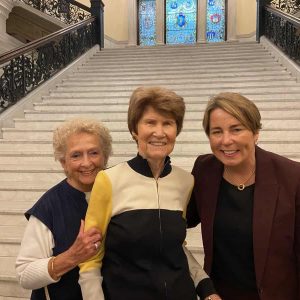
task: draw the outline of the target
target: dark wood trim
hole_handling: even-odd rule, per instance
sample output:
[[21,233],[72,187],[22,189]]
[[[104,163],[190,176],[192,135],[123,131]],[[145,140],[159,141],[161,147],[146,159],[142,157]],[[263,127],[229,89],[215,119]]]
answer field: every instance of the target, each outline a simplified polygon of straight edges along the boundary
[[86,25],[95,21],[96,21],[96,17],[90,17],[90,18],[77,23],[73,25],[68,26],[60,30],[50,34],[46,36],[31,42],[25,45],[4,53],[4,54],[0,55],[0,65],[13,59],[14,58],[26,53],[33,49],[35,49],[48,43],[53,40],[57,39],[57,38],[62,36],[67,33],[69,33]]
[[286,20],[291,23],[297,27],[300,27],[300,19],[290,14],[284,12],[280,10],[276,9],[269,5],[265,5],[265,9],[270,12],[280,17],[285,20]]
[[80,8],[88,12],[91,12],[91,9],[87,6],[81,3],[76,1],[77,0],[69,0],[69,3],[75,5]]

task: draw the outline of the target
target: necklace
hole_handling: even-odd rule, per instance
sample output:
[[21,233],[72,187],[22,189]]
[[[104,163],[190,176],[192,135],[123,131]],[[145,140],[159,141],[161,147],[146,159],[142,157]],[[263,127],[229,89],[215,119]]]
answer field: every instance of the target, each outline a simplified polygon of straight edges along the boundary
[[[242,183],[237,184],[235,180],[229,180],[235,185],[239,191],[241,191],[245,189],[245,185],[252,177],[255,173],[255,168],[254,168],[250,175],[243,180]],[[226,167],[224,169],[224,175],[228,174],[227,175],[227,178],[231,178],[233,177],[231,173],[230,173]]]

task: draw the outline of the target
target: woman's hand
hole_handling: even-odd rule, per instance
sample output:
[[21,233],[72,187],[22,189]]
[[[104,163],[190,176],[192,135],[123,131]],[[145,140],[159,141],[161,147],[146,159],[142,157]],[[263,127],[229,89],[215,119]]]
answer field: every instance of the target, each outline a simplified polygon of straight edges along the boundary
[[61,276],[69,271],[75,267],[80,263],[85,261],[93,256],[98,252],[102,237],[101,233],[98,229],[94,228],[84,231],[84,222],[85,221],[81,220],[81,224],[79,232],[76,239],[70,248],[66,251],[60,254],[54,259],[50,259],[48,265],[48,271],[53,279],[58,280]]
[[73,244],[69,249],[68,251],[70,256],[76,265],[90,258],[95,255],[98,251],[101,241],[102,238],[101,233],[98,229],[94,228],[90,228],[89,230],[85,231],[84,230],[84,222],[85,221],[81,220],[81,224],[79,232],[77,237]]
[[222,300],[219,295],[215,294],[213,294],[209,296],[204,299],[205,300]]

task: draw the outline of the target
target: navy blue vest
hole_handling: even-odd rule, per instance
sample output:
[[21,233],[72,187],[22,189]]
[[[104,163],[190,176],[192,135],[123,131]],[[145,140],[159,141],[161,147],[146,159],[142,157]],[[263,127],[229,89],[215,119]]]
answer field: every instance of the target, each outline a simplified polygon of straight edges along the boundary
[[[80,226],[80,220],[85,218],[87,208],[87,204],[84,193],[77,190],[70,186],[65,179],[45,193],[32,208],[25,213],[27,220],[32,215],[39,219],[43,223],[47,226],[52,233],[54,238],[55,246],[53,250],[53,255],[55,256],[67,250],[74,242],[78,234]],[[81,290],[78,283],[79,275],[79,268],[77,267],[62,276],[59,282],[48,285],[48,289],[51,300],[82,300]],[[43,288],[32,291],[31,300],[46,300],[44,289]]]

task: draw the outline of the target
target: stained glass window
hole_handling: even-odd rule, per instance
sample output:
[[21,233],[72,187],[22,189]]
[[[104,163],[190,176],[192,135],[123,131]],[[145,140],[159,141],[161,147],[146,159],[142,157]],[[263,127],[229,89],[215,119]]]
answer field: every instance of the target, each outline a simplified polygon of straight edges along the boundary
[[206,38],[207,42],[220,42],[225,40],[225,0],[207,0],[207,17]]
[[196,42],[197,6],[197,0],[166,0],[166,44],[190,44]]
[[156,0],[140,0],[139,3],[139,44],[142,46],[151,46],[156,44]]

